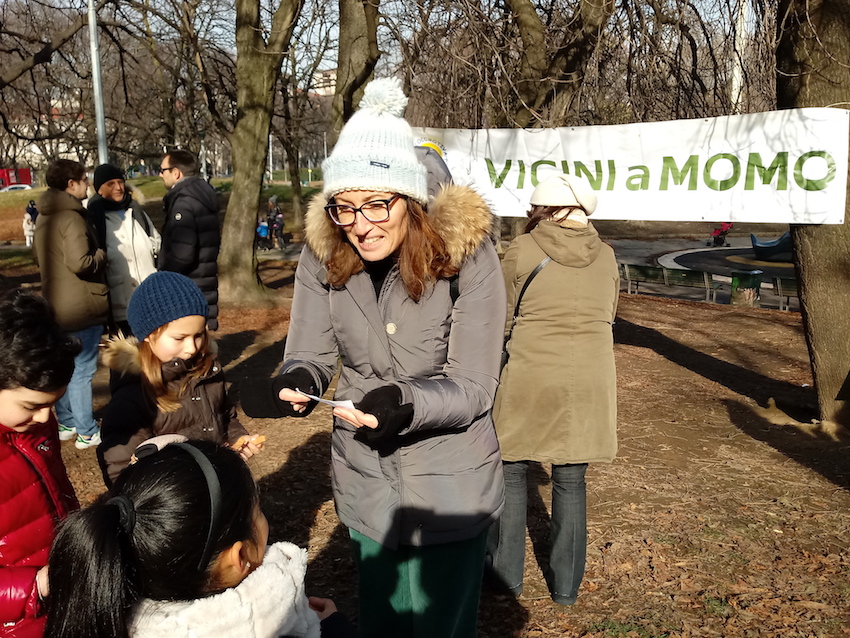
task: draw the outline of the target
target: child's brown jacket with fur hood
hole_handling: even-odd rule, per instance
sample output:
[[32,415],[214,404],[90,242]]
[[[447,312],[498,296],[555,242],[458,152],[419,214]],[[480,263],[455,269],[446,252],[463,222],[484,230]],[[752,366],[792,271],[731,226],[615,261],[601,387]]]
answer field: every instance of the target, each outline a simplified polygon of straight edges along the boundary
[[[180,400],[180,406],[175,412],[161,412],[142,387],[140,354],[136,341],[127,339],[117,339],[109,342],[103,357],[104,362],[112,371],[111,385],[112,399],[106,408],[102,424],[102,444],[98,447],[97,454],[106,485],[110,485],[128,463],[137,446],[148,438],[164,434],[181,434],[191,439],[211,440],[220,443],[232,443],[247,433],[237,418],[235,407],[228,400],[222,367],[217,360],[208,375],[190,382]],[[178,384],[188,372],[185,362],[178,358],[162,364],[163,379],[170,384]]]

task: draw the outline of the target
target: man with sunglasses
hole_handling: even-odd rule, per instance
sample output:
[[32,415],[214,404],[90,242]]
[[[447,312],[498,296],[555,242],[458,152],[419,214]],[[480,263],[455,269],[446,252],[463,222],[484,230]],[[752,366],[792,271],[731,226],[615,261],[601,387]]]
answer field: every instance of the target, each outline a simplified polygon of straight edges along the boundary
[[193,154],[184,150],[174,150],[166,154],[161,161],[159,173],[169,191],[164,198],[165,222],[162,234],[162,245],[158,261],[158,269],[180,273],[192,279],[204,293],[209,306],[207,326],[212,330],[218,329],[218,292],[217,259],[220,245],[219,206],[217,195],[214,188],[197,174],[198,162]]

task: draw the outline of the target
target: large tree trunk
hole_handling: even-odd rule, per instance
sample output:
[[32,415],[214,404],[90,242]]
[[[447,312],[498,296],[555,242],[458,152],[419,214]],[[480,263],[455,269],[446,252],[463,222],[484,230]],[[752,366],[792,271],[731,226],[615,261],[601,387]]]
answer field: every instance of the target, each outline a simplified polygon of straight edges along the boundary
[[371,76],[380,55],[377,42],[377,29],[379,0],[339,0],[340,25],[338,63],[335,92],[332,104],[332,114],[333,130],[338,133],[346,121],[351,117],[362,95],[363,88]]
[[263,299],[264,289],[257,275],[257,262],[254,252],[254,239],[263,175],[265,168],[275,85],[280,73],[284,50],[288,46],[303,0],[284,0],[275,12],[268,44],[263,40],[259,0],[236,0],[236,31],[237,53],[236,75],[237,89],[237,119],[231,138],[234,173],[233,185],[223,228],[221,251],[218,262],[220,291],[223,303]]
[[[792,227],[803,319],[822,419],[848,427],[850,423],[850,403],[836,398],[850,371],[850,287],[847,282],[850,253],[850,226],[844,225],[801,225]],[[777,99],[780,108],[846,105],[850,100],[850,4],[845,0],[781,0],[779,4],[779,29]]]
[[509,79],[514,85],[519,102],[515,114],[505,113],[496,124],[499,126],[529,127],[560,124],[547,119],[545,112],[556,99],[561,112],[568,110],[579,90],[588,64],[602,32],[615,8],[614,0],[582,0],[571,22],[571,26],[565,38],[552,53],[548,53],[546,44],[547,30],[532,0],[505,0],[511,10],[522,42],[520,77]]

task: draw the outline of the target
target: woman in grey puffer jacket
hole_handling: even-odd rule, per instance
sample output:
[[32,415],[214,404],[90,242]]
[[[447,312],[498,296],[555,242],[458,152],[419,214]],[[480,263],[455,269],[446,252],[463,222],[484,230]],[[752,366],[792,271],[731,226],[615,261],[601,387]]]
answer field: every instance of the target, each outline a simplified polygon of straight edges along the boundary
[[362,636],[475,636],[486,532],[503,507],[504,487],[491,411],[496,388],[506,301],[498,259],[488,235],[493,217],[481,197],[467,187],[446,186],[429,205],[424,167],[416,160],[410,126],[398,116],[407,102],[396,80],[375,80],[367,88],[360,108],[343,130],[331,157],[324,163],[325,189],[307,211],[307,242],[296,273],[295,293],[283,367],[272,385],[278,413],[304,417],[316,403],[302,393],[319,396],[326,390],[340,362],[342,367],[335,399],[353,401],[353,408],[335,407],[332,443],[333,488],[338,516],[349,529],[359,570],[360,628]]

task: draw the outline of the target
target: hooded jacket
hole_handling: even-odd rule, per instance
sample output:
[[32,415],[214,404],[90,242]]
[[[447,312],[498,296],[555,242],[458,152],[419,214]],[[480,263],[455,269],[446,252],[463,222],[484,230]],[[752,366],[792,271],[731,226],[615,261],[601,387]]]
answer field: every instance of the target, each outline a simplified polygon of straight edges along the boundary
[[[102,442],[97,449],[98,460],[107,486],[111,485],[114,480],[127,465],[137,446],[147,439],[164,434],[181,434],[190,439],[198,439],[230,444],[247,433],[237,418],[235,406],[228,400],[223,370],[217,360],[208,375],[190,382],[180,400],[180,406],[175,412],[161,412],[142,388],[140,351],[134,339],[119,339],[110,340],[103,356],[104,363],[114,372],[111,382],[112,398],[105,409],[101,430]],[[188,372],[185,360],[174,359],[161,365],[163,378],[171,387],[176,387]]]
[[19,433],[0,425],[0,623],[2,635],[20,638],[42,638],[45,616],[36,617],[39,607],[36,574],[47,563],[57,524],[79,506],[62,461],[57,421],[52,415],[46,424],[33,427],[29,432]]
[[517,295],[531,271],[547,256],[553,259],[538,274],[526,290],[508,348],[511,356],[502,372],[494,412],[502,455],[506,461],[532,460],[557,464],[612,461],[617,451],[616,420],[616,378],[614,362],[612,327],[616,313],[619,290],[619,276],[613,249],[601,241],[591,223],[582,229],[563,228],[555,222],[543,221],[529,233],[517,237],[505,253],[503,265],[510,316],[507,325],[509,329]]
[[320,625],[317,613],[310,609],[304,590],[304,582],[307,566],[307,552],[290,543],[278,542],[268,547],[262,564],[236,586],[214,595],[190,601],[163,601],[143,600],[132,610],[129,628],[130,638],[218,638],[223,637],[264,638],[293,637],[320,638]]
[[208,324],[213,328],[217,328],[218,302],[218,279],[217,261],[220,245],[220,230],[218,218],[218,199],[214,188],[199,176],[189,176],[174,184],[163,199],[166,219],[162,234],[162,246],[158,262],[158,269],[180,273],[192,279],[204,293],[209,305]]
[[355,274],[339,289],[328,285],[324,265],[337,242],[345,241],[325,215],[322,198],[313,199],[306,216],[306,244],[297,269],[290,327],[281,374],[299,367],[311,372],[321,393],[326,390],[340,360],[342,368],[334,398],[358,403],[368,391],[391,384],[401,389],[402,403],[413,405],[412,423],[401,431],[395,451],[381,454],[355,438],[355,427],[335,418],[332,440],[333,488],[338,515],[345,525],[394,550],[399,544],[429,545],[470,539],[488,527],[503,509],[504,488],[499,452],[490,412],[496,388],[505,308],[505,293],[495,249],[488,237],[493,217],[483,200],[470,188],[447,185],[428,207],[432,222],[446,242],[452,263],[460,268],[457,280],[459,293],[453,303],[452,282],[439,278],[416,303],[407,293],[395,264],[387,275],[377,298],[370,276],[364,271]]
[[106,261],[104,252],[98,244],[94,227],[87,219],[85,210],[80,201],[68,193],[54,188],[48,188],[39,199],[34,243],[42,284],[42,292],[55,311],[57,321],[64,331],[76,331],[105,323],[108,315],[108,289],[105,272]]

